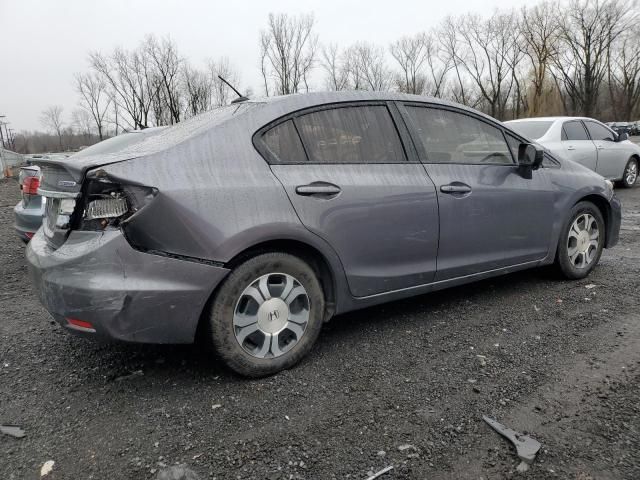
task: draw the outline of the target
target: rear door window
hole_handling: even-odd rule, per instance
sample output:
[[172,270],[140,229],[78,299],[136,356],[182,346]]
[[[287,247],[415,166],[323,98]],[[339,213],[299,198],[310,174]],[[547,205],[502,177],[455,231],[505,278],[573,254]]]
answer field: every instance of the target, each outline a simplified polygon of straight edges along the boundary
[[586,125],[592,140],[601,141],[614,141],[614,133],[604,126],[595,122],[591,121],[586,121],[585,123]]
[[302,143],[292,120],[288,120],[275,126],[263,134],[262,139],[271,154],[271,161],[274,163],[302,163],[307,161],[307,159]]
[[512,165],[514,162],[509,148],[501,130],[472,116],[448,110],[427,107],[407,106],[409,116],[427,155],[427,163],[485,164],[505,164]]
[[364,105],[360,106],[349,106],[326,109],[309,113],[296,117],[295,121],[305,146],[310,163],[338,163],[342,164],[365,163],[398,163],[406,161],[404,149],[397,130],[388,108],[384,105]]
[[563,124],[563,140],[589,140],[587,133],[581,121],[568,121]]

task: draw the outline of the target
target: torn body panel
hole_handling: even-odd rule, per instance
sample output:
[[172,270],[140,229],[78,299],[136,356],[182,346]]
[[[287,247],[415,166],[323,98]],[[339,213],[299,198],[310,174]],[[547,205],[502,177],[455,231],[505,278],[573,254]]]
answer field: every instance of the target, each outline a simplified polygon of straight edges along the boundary
[[26,250],[30,274],[41,302],[58,322],[72,331],[79,332],[69,327],[67,318],[79,319],[91,323],[96,332],[87,335],[133,342],[154,343],[193,343],[200,315],[211,293],[228,272],[225,268],[139,252],[129,245],[119,230],[100,232],[72,231],[62,247],[54,250],[47,244],[41,231],[36,234]]

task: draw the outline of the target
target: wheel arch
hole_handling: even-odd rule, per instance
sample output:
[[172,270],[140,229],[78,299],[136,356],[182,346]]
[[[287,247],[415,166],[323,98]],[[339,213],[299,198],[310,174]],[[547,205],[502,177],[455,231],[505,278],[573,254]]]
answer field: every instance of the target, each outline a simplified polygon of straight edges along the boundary
[[604,197],[600,195],[596,194],[590,194],[581,198],[573,204],[575,205],[579,203],[584,201],[589,202],[595,205],[601,213],[603,217],[605,224],[605,241],[604,246],[607,247],[609,243],[610,234],[609,229],[611,225],[611,206],[608,200]]
[[324,317],[325,321],[329,320],[335,312],[337,287],[336,282],[336,273],[332,267],[330,262],[325,255],[316,247],[306,242],[296,239],[285,238],[283,239],[277,239],[267,240],[248,247],[243,250],[234,256],[230,261],[226,262],[225,266],[232,270],[238,265],[249,259],[263,253],[274,252],[282,252],[291,254],[297,256],[308,263],[318,275],[321,284],[325,295],[325,313]]
[[[308,263],[317,273],[325,295],[325,304],[324,321],[327,321],[335,314],[342,273],[320,249],[309,242],[292,238],[279,238],[266,240],[247,246],[225,263],[225,267],[230,271],[245,261],[258,255],[270,252],[283,252],[297,256]],[[200,338],[205,334],[208,323],[207,315],[218,291],[224,280],[212,290],[201,313],[196,332],[196,340]]]

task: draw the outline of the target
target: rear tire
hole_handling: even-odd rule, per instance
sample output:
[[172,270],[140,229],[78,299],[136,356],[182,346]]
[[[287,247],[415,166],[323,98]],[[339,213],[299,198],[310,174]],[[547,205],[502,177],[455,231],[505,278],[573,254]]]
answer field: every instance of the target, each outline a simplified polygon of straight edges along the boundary
[[308,264],[296,256],[279,252],[261,254],[246,261],[233,269],[216,294],[210,307],[208,338],[211,342],[216,352],[232,370],[246,377],[263,377],[290,368],[299,362],[311,349],[321,330],[325,307],[324,294],[316,273]]
[[563,276],[569,279],[578,279],[585,278],[593,269],[600,259],[605,241],[605,223],[601,212],[595,205],[587,201],[582,201],[573,207],[561,232],[556,255],[556,263]]
[[626,188],[630,188],[634,186],[637,180],[638,175],[639,164],[637,158],[630,158],[626,165],[623,173],[623,177],[621,182],[622,186]]

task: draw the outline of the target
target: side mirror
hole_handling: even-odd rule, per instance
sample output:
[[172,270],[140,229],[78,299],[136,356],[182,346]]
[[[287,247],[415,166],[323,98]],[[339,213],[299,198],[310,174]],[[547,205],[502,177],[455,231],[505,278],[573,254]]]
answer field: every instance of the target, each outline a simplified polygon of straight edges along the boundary
[[616,141],[618,142],[622,142],[623,141],[628,140],[629,136],[627,132],[622,132],[618,134],[617,137]]
[[518,164],[523,170],[528,171],[537,170],[542,164],[544,156],[544,151],[536,147],[535,145],[526,143],[520,143],[518,151]]

